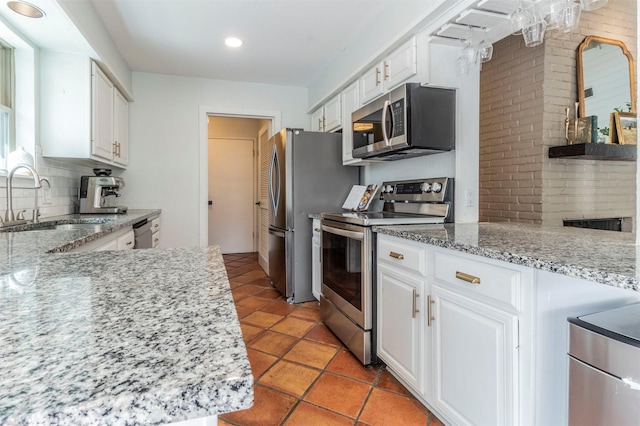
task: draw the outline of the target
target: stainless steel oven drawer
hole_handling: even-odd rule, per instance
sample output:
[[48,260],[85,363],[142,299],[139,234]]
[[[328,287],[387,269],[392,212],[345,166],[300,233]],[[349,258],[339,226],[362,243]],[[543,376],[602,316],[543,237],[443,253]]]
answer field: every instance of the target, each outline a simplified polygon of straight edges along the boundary
[[371,330],[365,331],[353,322],[332,303],[321,294],[320,297],[320,315],[321,319],[324,323],[351,351],[364,365],[371,364]]

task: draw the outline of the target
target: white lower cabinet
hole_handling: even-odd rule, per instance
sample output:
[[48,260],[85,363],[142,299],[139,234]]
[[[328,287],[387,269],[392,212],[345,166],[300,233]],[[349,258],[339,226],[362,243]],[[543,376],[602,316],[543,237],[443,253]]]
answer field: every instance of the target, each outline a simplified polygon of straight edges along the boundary
[[314,219],[312,226],[312,293],[316,299],[320,300],[322,275],[321,252],[321,221],[318,219]]
[[505,312],[474,300],[472,294],[464,295],[463,291],[448,289],[435,284],[431,288],[433,319],[431,323],[433,328],[433,406],[456,424],[489,425],[517,425],[516,406],[518,392],[517,379],[518,370],[517,361],[517,341],[518,315]]
[[[545,271],[382,234],[377,235],[377,281],[378,337],[376,346],[379,357],[396,377],[446,425],[567,425],[568,384],[567,379],[567,317],[592,313],[640,301],[640,293]],[[418,311],[414,315],[413,299]],[[414,289],[418,297],[412,299]]]
[[126,250],[133,249],[135,242],[135,234],[131,227],[127,227],[116,231],[110,234],[82,245],[70,251],[73,252],[101,251],[114,250]]
[[377,235],[377,356],[398,379],[446,423],[465,425],[510,425],[519,423],[518,414],[519,389],[518,378],[518,344],[519,312],[515,306],[522,307],[522,280],[531,277],[518,270],[472,259],[467,255],[459,256],[448,250],[387,235]]
[[424,393],[424,367],[429,356],[425,350],[425,280],[408,274],[398,269],[381,264],[378,266],[377,279],[378,312],[377,317],[377,355],[383,361],[410,386],[420,393]]

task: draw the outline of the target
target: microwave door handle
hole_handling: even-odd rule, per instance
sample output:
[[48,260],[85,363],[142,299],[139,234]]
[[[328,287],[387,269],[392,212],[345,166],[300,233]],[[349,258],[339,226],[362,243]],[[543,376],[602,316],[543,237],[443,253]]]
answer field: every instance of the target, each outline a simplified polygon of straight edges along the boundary
[[386,146],[390,146],[391,145],[388,134],[387,133],[387,113],[390,106],[390,102],[386,99],[384,102],[382,113],[382,134],[384,142]]

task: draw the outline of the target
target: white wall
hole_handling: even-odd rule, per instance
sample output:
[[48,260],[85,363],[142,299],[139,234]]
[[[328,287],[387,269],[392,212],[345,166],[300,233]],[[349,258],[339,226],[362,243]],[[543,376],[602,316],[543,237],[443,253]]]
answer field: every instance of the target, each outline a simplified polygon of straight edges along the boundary
[[133,86],[136,101],[130,105],[130,161],[128,169],[122,174],[127,185],[123,192],[122,203],[130,208],[161,208],[163,220],[163,247],[194,246],[199,245],[200,195],[200,159],[201,137],[207,138],[206,131],[201,136],[200,127],[202,106],[207,106],[219,111],[229,110],[237,113],[243,110],[254,112],[259,110],[280,111],[282,127],[308,127],[308,117],[306,113],[307,89],[299,88],[143,73],[134,72],[133,77]]

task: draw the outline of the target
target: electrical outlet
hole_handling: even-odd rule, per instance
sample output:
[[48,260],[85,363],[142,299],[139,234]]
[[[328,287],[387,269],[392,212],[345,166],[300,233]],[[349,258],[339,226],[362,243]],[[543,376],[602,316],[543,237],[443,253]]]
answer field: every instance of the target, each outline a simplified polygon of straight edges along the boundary
[[474,195],[474,191],[470,190],[465,190],[465,201],[466,207],[474,207],[475,205]]
[[51,188],[44,186],[42,189],[42,204],[50,204],[52,203],[51,194]]

